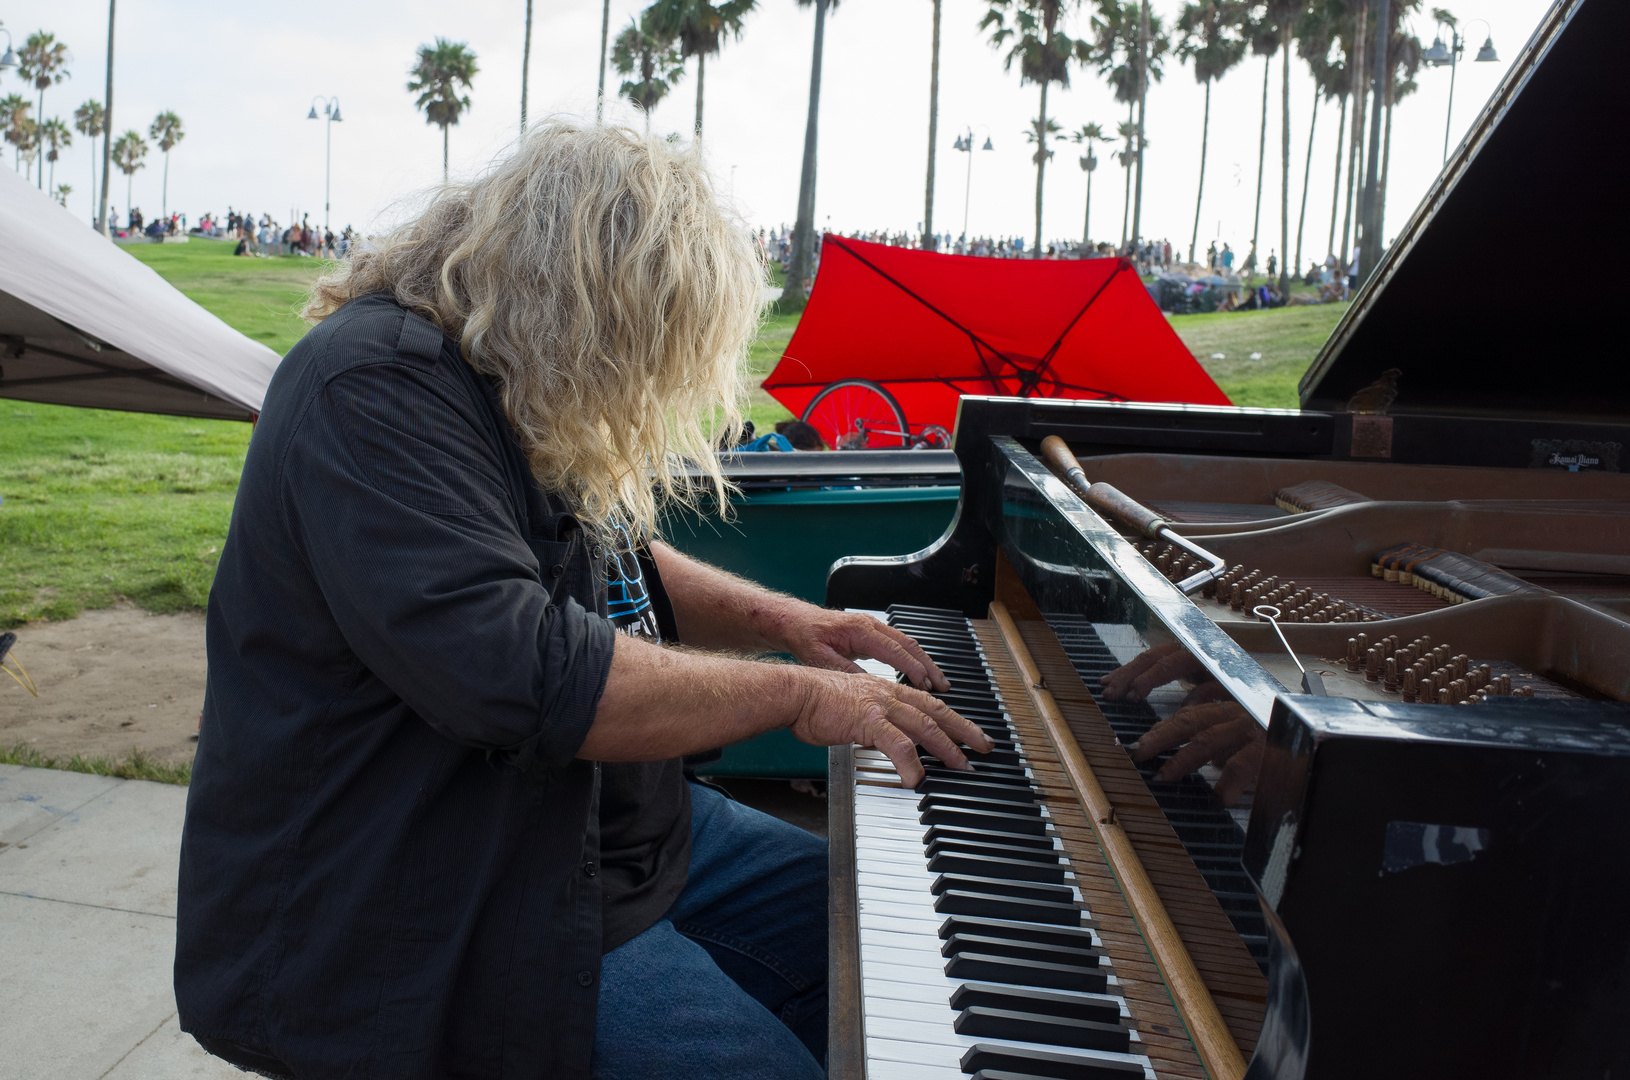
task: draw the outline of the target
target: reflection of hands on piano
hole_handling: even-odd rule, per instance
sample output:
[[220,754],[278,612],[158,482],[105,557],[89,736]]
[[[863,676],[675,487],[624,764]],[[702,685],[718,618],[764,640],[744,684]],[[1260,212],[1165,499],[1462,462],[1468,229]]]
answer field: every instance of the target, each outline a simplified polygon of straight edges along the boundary
[[891,760],[905,787],[913,788],[925,778],[924,767],[915,750],[918,745],[945,764],[959,769],[969,768],[960,744],[985,753],[995,746],[990,736],[929,693],[881,678],[805,668],[799,674],[806,677],[803,704],[790,730],[801,740],[820,747],[853,743],[880,751]]
[[1176,642],[1149,649],[1124,666],[1102,677],[1103,696],[1110,700],[1144,701],[1154,689],[1180,678],[1191,678],[1204,673],[1204,667]]
[[[1170,782],[1187,775],[1208,762],[1223,770],[1214,790],[1225,805],[1233,805],[1255,780],[1264,746],[1264,732],[1254,718],[1233,700],[1221,683],[1208,677],[1194,686],[1176,713],[1158,723],[1128,748],[1138,762],[1180,747],[1155,775],[1157,781]],[[1180,678],[1196,678],[1206,674],[1203,665],[1176,642],[1150,649],[1100,679],[1105,699],[1141,701],[1159,687]]]
[[1182,747],[1156,772],[1154,780],[1169,783],[1189,774],[1208,762],[1221,768],[1223,773],[1213,789],[1224,805],[1234,805],[1255,780],[1260,764],[1265,742],[1265,732],[1255,719],[1238,703],[1232,699],[1185,706],[1168,718],[1156,724],[1129,748],[1135,760],[1143,761],[1175,747]]

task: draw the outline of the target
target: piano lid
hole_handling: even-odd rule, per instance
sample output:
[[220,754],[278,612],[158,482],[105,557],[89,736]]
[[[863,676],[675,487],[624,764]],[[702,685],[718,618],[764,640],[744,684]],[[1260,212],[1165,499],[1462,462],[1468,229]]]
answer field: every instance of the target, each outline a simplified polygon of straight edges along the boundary
[[1401,371],[1390,412],[1616,419],[1630,417],[1630,371],[1620,339],[1624,282],[1614,270],[1625,254],[1630,208],[1630,114],[1624,106],[1624,51],[1630,40],[1630,5],[1620,0],[1559,0],[1541,23],[1429,193],[1405,226],[1299,384],[1303,408],[1344,412],[1355,394],[1395,367]]

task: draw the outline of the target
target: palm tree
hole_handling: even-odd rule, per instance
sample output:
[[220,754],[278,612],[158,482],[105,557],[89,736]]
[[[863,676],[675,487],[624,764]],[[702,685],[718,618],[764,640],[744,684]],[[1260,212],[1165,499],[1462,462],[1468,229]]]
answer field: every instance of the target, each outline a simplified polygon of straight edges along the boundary
[[1070,135],[1071,142],[1086,145],[1086,154],[1079,159],[1080,166],[1087,175],[1086,204],[1084,213],[1083,236],[1083,245],[1090,245],[1090,207],[1092,174],[1097,166],[1097,159],[1093,151],[1095,142],[1106,139],[1099,124],[1089,122]]
[[[526,0],[524,32],[519,131],[524,137],[527,121],[528,83],[533,14],[533,0]],[[600,94],[603,99],[605,55],[604,42],[602,42],[600,77]]]
[[[59,158],[61,149],[71,145],[72,133],[67,124],[59,118],[53,118],[40,124],[38,134],[42,149],[46,147],[45,160],[50,166],[49,186],[55,191],[54,172],[54,165]],[[46,166],[42,163],[42,175]]]
[[1343,28],[1347,73],[1349,80],[1352,117],[1348,137],[1348,158],[1344,217],[1342,229],[1340,261],[1344,272],[1349,263],[1349,245],[1353,237],[1353,214],[1357,179],[1361,174],[1366,105],[1369,80],[1366,76],[1365,56],[1368,36],[1369,8],[1368,0],[1352,0],[1352,5]]
[[[1148,80],[1159,81],[1163,76],[1162,60],[1171,47],[1159,19],[1152,19],[1146,34],[1141,6],[1128,0],[1098,0],[1093,26],[1094,40],[1089,55],[1099,72],[1111,84],[1116,100],[1128,104],[1128,121],[1137,136],[1128,142],[1128,150],[1117,152],[1118,160],[1135,145],[1145,148],[1150,145],[1136,112]],[[1129,159],[1126,188],[1126,207],[1123,217],[1122,248],[1128,243],[1127,226],[1135,221],[1131,166],[1140,163],[1136,157]]]
[[1195,262],[1208,146],[1210,92],[1212,84],[1243,60],[1247,43],[1242,35],[1247,9],[1242,0],[1200,0],[1185,5],[1177,23],[1181,36],[1177,51],[1179,58],[1192,62],[1195,78],[1206,88],[1202,130],[1202,142],[1194,224],[1191,234],[1189,261]]
[[91,155],[92,181],[90,190],[94,196],[96,189],[96,167],[95,140],[104,134],[106,117],[105,111],[101,103],[91,98],[76,109],[74,115],[75,129],[91,140]]
[[[1044,119],[1038,118],[1030,121],[1024,133],[1026,141],[1037,147],[1031,158],[1040,167],[1053,158],[1055,151],[1048,148],[1047,143],[1051,141],[1063,141],[1068,137],[1061,133],[1061,126],[1051,117]],[[1042,255],[1039,239],[1033,256],[1038,258]]]
[[25,178],[33,178],[32,168],[39,155],[39,124],[31,118],[24,118],[14,129],[19,154],[25,171]]
[[1264,8],[1254,16],[1248,29],[1252,54],[1264,58],[1264,74],[1262,96],[1258,178],[1250,243],[1251,251],[1247,258],[1256,258],[1259,238],[1261,203],[1265,178],[1265,152],[1269,113],[1268,102],[1272,58],[1279,48],[1280,36],[1268,11]]
[[697,58],[697,89],[694,132],[698,140],[702,137],[706,56],[720,53],[727,35],[740,39],[746,16],[757,8],[757,0],[728,0],[718,5],[709,0],[655,0],[649,10],[653,15],[653,26],[678,42],[683,56]]
[[626,98],[644,113],[646,135],[650,132],[650,112],[683,75],[683,60],[675,42],[652,32],[650,14],[648,10],[639,20],[630,19],[630,25],[619,34],[612,49],[612,61],[618,73],[627,76],[638,74],[638,80],[627,79],[621,84],[619,95]]
[[782,310],[795,310],[801,308],[805,299],[805,283],[809,275],[815,244],[814,235],[814,212],[817,154],[818,116],[824,47],[824,28],[828,9],[836,7],[836,0],[798,0],[799,6],[815,5],[815,22],[809,96],[797,208],[786,281],[782,293]]
[[459,89],[471,89],[474,76],[478,74],[477,57],[465,43],[456,43],[437,36],[434,45],[424,45],[420,47],[406,87],[409,92],[419,94],[414,105],[425,112],[427,124],[440,125],[444,138],[444,183],[449,173],[449,128],[458,123],[463,112],[472,106],[469,95],[460,96]]
[[157,115],[150,126],[149,133],[165,156],[161,205],[163,216],[168,216],[167,203],[167,182],[169,153],[185,136],[180,118],[172,111],[166,111]]
[[72,193],[72,189],[71,185],[65,183],[54,188],[54,197],[65,210],[68,196]]
[[[1314,93],[1310,116],[1310,125],[1299,214],[1294,265],[1297,273],[1301,270],[1306,213],[1313,151],[1320,99],[1337,96],[1335,66],[1330,59],[1334,24],[1327,3],[1317,2],[1301,17],[1296,30],[1297,52],[1308,65],[1314,81]],[[1340,163],[1338,150],[1337,169]]]
[[112,151],[113,163],[127,176],[127,215],[131,209],[131,179],[136,171],[144,166],[144,159],[148,152],[148,146],[137,131],[131,129],[121,136],[115,141]]
[[[70,76],[66,68],[68,57],[66,45],[56,41],[54,35],[41,30],[29,36],[24,46],[17,54],[19,77],[32,81],[39,93],[38,116],[44,118],[43,100],[44,90],[55,83],[59,83]],[[39,187],[43,190],[43,167]]]
[[1415,78],[1422,63],[1423,51],[1420,39],[1402,29],[1403,18],[1418,6],[1419,0],[1406,0],[1397,4],[1395,20],[1387,55],[1390,69],[1390,77],[1385,88],[1385,116],[1380,183],[1376,201],[1376,217],[1378,230],[1382,219],[1390,161],[1390,142],[1393,106],[1398,100],[1411,94],[1418,88]]
[[939,81],[940,31],[942,0],[932,0],[932,31],[930,101],[928,139],[927,170],[925,189],[925,210],[923,222],[923,248],[928,251],[937,248],[933,226],[933,213],[937,143],[937,104]]
[[1282,65],[1281,184],[1281,234],[1278,287],[1282,294],[1288,295],[1289,263],[1290,248],[1289,240],[1290,158],[1291,141],[1290,80],[1290,55],[1296,27],[1309,9],[1309,0],[1268,0],[1268,18],[1279,36],[1278,51]]
[[[1021,85],[1028,83],[1040,86],[1040,105],[1037,119],[1032,126],[1033,137],[1043,138],[1057,127],[1050,128],[1047,113],[1048,87],[1055,82],[1065,89],[1069,86],[1069,66],[1072,60],[1084,64],[1091,59],[1091,45],[1085,40],[1073,39],[1060,28],[1061,19],[1079,0],[989,0],[989,9],[980,24],[981,30],[990,30],[990,43],[994,48],[1009,47],[1004,66],[1008,71],[1018,62]],[[1043,230],[1043,199],[1045,166],[1050,154],[1041,143],[1034,158],[1036,164],[1034,257],[1040,257]]]
[[[602,33],[599,59],[596,107],[596,125],[603,123],[603,116],[605,96],[605,75],[609,37],[610,0],[603,0],[602,19]],[[530,10],[531,0],[528,0],[530,19]]]
[[21,172],[20,155],[23,144],[27,141],[26,127],[30,123],[29,112],[34,105],[15,92],[0,100],[0,128],[4,128],[4,139],[14,145],[14,169]]
[[[1115,151],[1113,156],[1118,160],[1125,171],[1125,192],[1123,208],[1123,222],[1120,248],[1125,249],[1128,241],[1128,231],[1132,201],[1131,196],[1132,167],[1140,151],[1137,127],[1134,120],[1130,119],[1117,125],[1117,134],[1124,144],[1122,149]],[[1129,117],[1132,112],[1129,106]]]

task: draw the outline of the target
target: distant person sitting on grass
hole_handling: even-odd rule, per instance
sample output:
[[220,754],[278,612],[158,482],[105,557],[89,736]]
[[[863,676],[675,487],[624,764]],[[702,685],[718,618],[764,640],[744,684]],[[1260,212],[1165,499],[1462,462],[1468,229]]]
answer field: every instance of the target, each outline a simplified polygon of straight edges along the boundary
[[796,451],[824,451],[828,448],[818,430],[805,421],[795,419],[777,422],[775,432],[785,437]]

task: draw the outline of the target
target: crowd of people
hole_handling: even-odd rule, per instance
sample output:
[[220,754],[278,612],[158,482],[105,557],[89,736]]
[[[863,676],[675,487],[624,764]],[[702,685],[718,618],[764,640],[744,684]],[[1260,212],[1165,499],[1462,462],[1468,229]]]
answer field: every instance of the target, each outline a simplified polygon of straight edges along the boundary
[[238,213],[229,206],[224,235],[228,239],[237,239],[236,256],[290,255],[343,260],[358,237],[349,224],[337,235],[329,228],[316,226],[310,223],[308,215],[303,215],[300,222],[284,228],[267,214],[260,215],[258,222],[253,212]]

